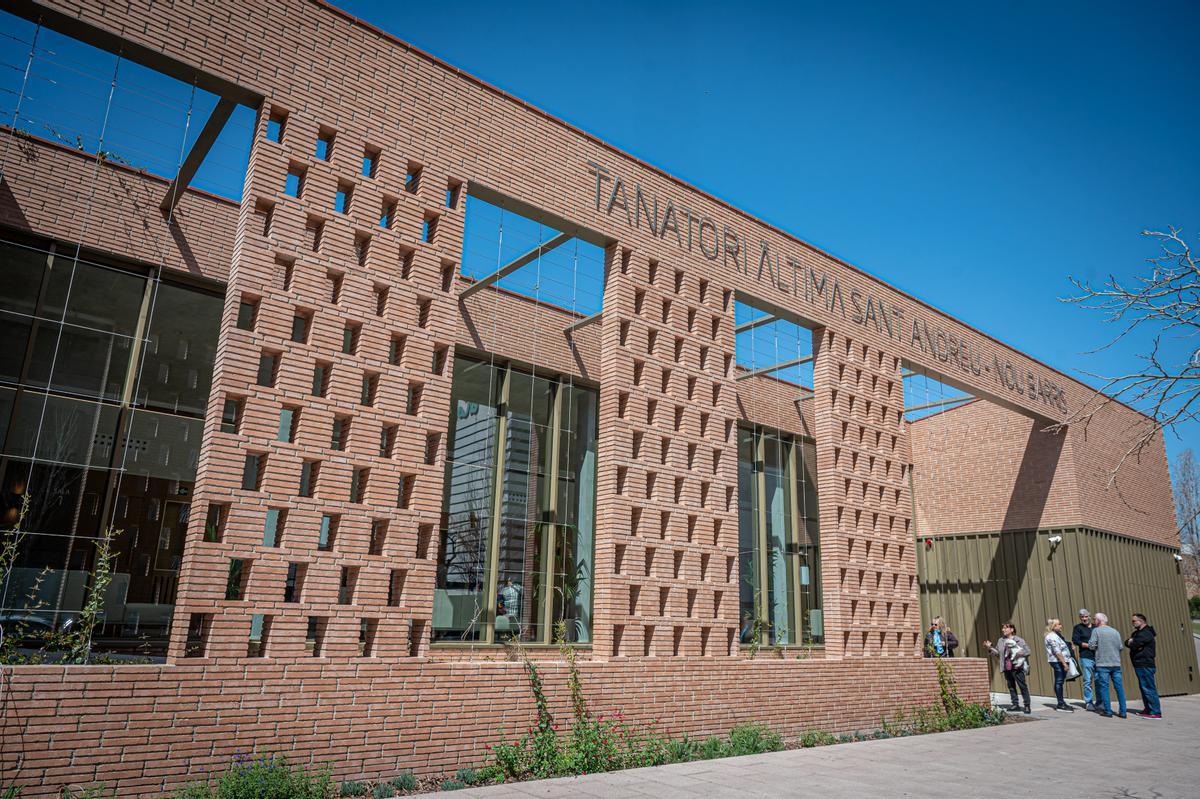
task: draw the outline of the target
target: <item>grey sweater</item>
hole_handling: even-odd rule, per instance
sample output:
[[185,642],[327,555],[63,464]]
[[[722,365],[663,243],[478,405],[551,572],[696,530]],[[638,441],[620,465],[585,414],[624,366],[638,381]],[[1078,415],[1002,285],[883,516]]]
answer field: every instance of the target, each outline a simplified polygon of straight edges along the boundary
[[1110,626],[1094,627],[1089,642],[1089,647],[1095,654],[1095,662],[1097,667],[1121,667],[1121,651],[1124,647],[1122,636],[1116,629]]

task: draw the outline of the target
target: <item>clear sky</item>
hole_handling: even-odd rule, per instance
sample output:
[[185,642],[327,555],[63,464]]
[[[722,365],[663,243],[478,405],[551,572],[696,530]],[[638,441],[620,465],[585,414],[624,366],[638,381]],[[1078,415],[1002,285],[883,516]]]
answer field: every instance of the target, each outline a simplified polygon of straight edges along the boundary
[[[1135,367],[1144,339],[1097,355],[1084,355],[1113,335],[1096,313],[1063,304],[1068,274],[1093,279],[1139,272],[1154,248],[1138,234],[1145,228],[1182,227],[1200,247],[1200,36],[1200,3],[789,3],[785,4],[629,3],[408,3],[338,0],[344,9],[882,278],[1065,372],[1123,373]],[[93,150],[103,128],[106,148],[156,172],[169,174],[215,100],[132,65],[120,64],[119,89],[108,103],[113,57],[86,53],[43,31],[33,76],[20,93],[33,25],[0,14],[0,112],[7,123],[21,95],[18,127]],[[254,115],[240,109],[193,184],[236,197]],[[1169,453],[1200,445],[1200,424],[1167,436]],[[1179,354],[1188,343],[1173,340],[1167,345]]]
[[[858,266],[1072,375],[1126,373],[1143,345],[1084,355],[1114,334],[1095,314],[1058,301],[1071,290],[1065,276],[1133,275],[1154,250],[1139,234],[1144,228],[1183,227],[1200,247],[1200,4],[1194,2],[916,3],[519,3],[404,3],[340,0],[340,7]],[[1168,436],[1168,452],[1200,446],[1200,424]]]

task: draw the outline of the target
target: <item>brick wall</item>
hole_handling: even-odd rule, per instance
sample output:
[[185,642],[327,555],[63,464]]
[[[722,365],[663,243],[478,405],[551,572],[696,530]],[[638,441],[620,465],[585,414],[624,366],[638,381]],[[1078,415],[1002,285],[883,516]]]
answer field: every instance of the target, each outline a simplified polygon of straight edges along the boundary
[[198,276],[224,281],[228,275],[238,214],[238,204],[198,191],[187,191],[175,208],[170,225],[158,210],[169,186],[168,181],[110,162],[98,163],[95,156],[40,138],[13,134],[9,128],[0,128],[0,148],[10,148],[0,188],[0,224],[21,231],[33,232]]
[[[1009,408],[1054,414],[1037,381],[1059,383],[1073,407],[1089,390],[905,294],[321,3],[303,1],[121,6],[86,0],[50,6],[263,94],[242,200],[238,208],[190,194],[181,205],[181,238],[154,221],[163,184],[107,165],[96,168],[98,192],[90,202],[71,188],[92,178],[87,161],[71,154],[6,163],[6,220],[127,255],[156,252],[167,265],[225,277],[228,286],[192,516],[219,502],[230,510],[222,540],[187,539],[168,666],[127,670],[18,669],[6,718],[24,728],[28,767],[47,788],[104,774],[150,793],[165,778],[256,745],[345,758],[360,773],[442,768],[529,712],[480,709],[476,689],[502,707],[518,707],[525,690],[516,665],[496,660],[497,650],[449,650],[428,646],[454,353],[483,350],[582,376],[600,388],[593,642],[584,659],[601,704],[662,717],[673,731],[714,732],[750,717],[794,733],[806,726],[870,727],[899,702],[933,698],[932,669],[915,656],[919,629],[902,369],[909,362],[951,375]],[[809,661],[752,662],[737,645],[736,425],[744,418],[816,437],[819,476],[826,647]],[[463,203],[447,208],[445,189],[485,187],[585,225],[608,242],[603,322],[566,336],[573,314],[491,290],[459,301]],[[733,303],[737,291],[800,317],[814,326],[814,394],[799,414],[778,380],[735,381]],[[637,212],[636,191],[676,210],[676,238],[661,215],[610,211],[588,162],[604,166],[606,194],[621,176]],[[246,657],[252,613],[271,616],[265,661]],[[183,657],[190,615],[211,616],[202,658]],[[229,559],[251,563],[245,599],[223,598]],[[111,230],[76,226],[59,210],[76,204],[112,218]],[[286,510],[281,546],[261,545],[267,508]],[[722,256],[690,243],[700,218],[722,234]],[[220,432],[220,412],[227,397],[244,402],[243,423],[235,433]],[[282,601],[288,563],[307,566],[299,602]],[[247,453],[265,458],[262,480],[252,491],[240,486]],[[301,410],[294,443],[275,440],[283,407]],[[309,617],[327,620],[319,658],[304,652]],[[341,518],[332,550],[315,546],[322,514]],[[348,447],[333,449],[329,435],[335,414],[352,421]],[[297,496],[302,467],[320,462],[315,496]],[[337,601],[342,568],[358,569],[353,600]],[[242,300],[259,304],[254,330],[235,327]],[[370,658],[358,654],[361,621],[377,625]],[[272,385],[257,384],[262,354],[280,359]],[[270,114],[287,115],[281,143],[263,136]],[[335,135],[329,161],[312,156],[318,131]],[[982,695],[982,663],[965,664],[971,696]],[[331,369],[328,390],[314,396],[312,376],[318,363]],[[383,425],[397,426],[397,445],[385,455],[377,445]],[[298,198],[283,193],[288,170],[304,172]],[[370,470],[363,497],[349,495],[355,469]],[[312,317],[305,340],[291,340],[295,315]],[[353,189],[347,213],[332,208],[338,187]],[[378,554],[368,546],[376,521],[388,531]],[[1111,456],[1092,435],[1082,446],[1100,461]],[[360,174],[366,147],[379,153],[375,172]],[[409,414],[407,394],[420,384],[420,408]],[[397,572],[404,588],[389,604],[387,588]],[[405,191],[406,171],[421,169],[416,191]],[[394,203],[391,225],[379,227],[380,209]],[[398,502],[400,485],[415,480],[410,499]],[[371,378],[371,402],[362,401],[363,377]],[[1154,492],[1154,464],[1140,484]],[[990,364],[1010,364],[1004,380]]]
[[[20,759],[23,797],[56,797],[61,785],[103,782],[123,797],[152,796],[226,766],[235,754],[286,752],[293,763],[332,765],[339,779],[389,777],[405,769],[433,775],[483,763],[487,745],[522,734],[533,719],[533,704],[521,664],[501,661],[432,661],[423,658],[404,661],[266,663],[251,664],[4,669],[5,712],[0,767],[6,775]],[[670,736],[722,734],[745,720],[763,721],[790,737],[811,729],[840,732],[878,728],[881,719],[915,703],[933,701],[939,692],[933,663],[911,658],[883,658],[836,662],[771,658],[764,654],[754,661],[717,658],[641,659],[581,664],[584,689],[592,710],[607,713],[620,710],[635,721],[654,722]],[[962,697],[975,701],[987,699],[987,666],[982,660],[958,660],[953,663]],[[563,664],[547,663],[540,668],[557,718],[570,718]]]
[[1060,435],[1045,431],[1046,422],[1034,420],[981,399],[922,419],[910,424],[918,535],[1033,529],[1062,526],[1088,526],[1171,546],[1178,546],[1168,469],[1161,436],[1121,469],[1110,487],[1111,471],[1129,447],[1129,413],[1118,406],[1106,408],[1086,427],[1075,427]]
[[[117,10],[101,0],[36,3],[21,0],[14,8],[31,16],[47,8],[264,95],[271,109],[286,111],[297,119],[273,165],[251,166],[252,179],[243,203],[270,202],[280,189],[286,158],[309,161],[319,125],[336,131],[346,152],[358,157],[364,144],[381,149],[384,173],[368,196],[403,192],[398,178],[405,163],[421,164],[431,175],[433,191],[447,174],[483,186],[568,219],[636,251],[639,259],[657,259],[669,273],[675,266],[709,279],[717,293],[733,288],[758,298],[760,306],[788,308],[817,327],[827,326],[987,392],[1010,406],[1052,416],[1060,415],[1039,390],[1039,380],[1060,385],[1071,408],[1091,394],[1087,387],[846,263],[703,192],[319,0],[253,1],[230,5],[211,0],[169,7],[139,0]],[[335,175],[322,168],[316,213],[327,211]],[[623,179],[630,210],[607,202],[616,175]],[[722,243],[712,255],[701,248],[700,219],[712,225],[706,237],[721,236]],[[655,225],[637,208],[635,186],[647,204],[658,198]],[[335,170],[341,179],[354,181],[358,171],[347,160],[339,167],[335,144]],[[598,195],[591,162],[608,171]],[[675,213],[674,225],[661,224],[669,200]],[[258,143],[252,160],[273,150]],[[761,260],[764,242],[772,260]]]

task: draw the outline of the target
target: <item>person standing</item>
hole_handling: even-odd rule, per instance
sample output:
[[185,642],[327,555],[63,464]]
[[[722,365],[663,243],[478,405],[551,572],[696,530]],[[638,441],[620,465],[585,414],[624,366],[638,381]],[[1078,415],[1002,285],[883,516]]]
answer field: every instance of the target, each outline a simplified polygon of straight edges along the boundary
[[939,616],[933,618],[924,640],[924,657],[931,658],[954,657],[954,651],[958,645],[958,639]]
[[1093,627],[1089,609],[1081,608],[1078,613],[1079,621],[1073,628],[1072,643],[1078,648],[1079,666],[1083,683],[1082,690],[1086,711],[1095,711],[1093,684],[1095,679],[1095,652],[1090,648],[1089,643]]
[[1149,719],[1162,719],[1161,706],[1156,686],[1156,633],[1143,614],[1135,613],[1130,619],[1135,631],[1127,641],[1126,645],[1130,651],[1130,659],[1139,683],[1145,709],[1134,714]]
[[1089,648],[1095,652],[1097,689],[1103,708],[1101,715],[1106,718],[1113,717],[1109,688],[1110,682],[1114,684],[1119,704],[1119,718],[1127,718],[1126,698],[1124,690],[1120,652],[1125,647],[1120,633],[1109,625],[1107,616],[1103,613],[1097,613],[1094,618],[1096,623],[1089,640]]
[[[1028,661],[1031,651],[1025,641],[1016,634],[1015,626],[1009,622],[1002,625],[1002,636],[993,647],[991,640],[984,641],[983,645],[991,655],[997,657],[1001,664],[1004,676],[1009,689],[1012,703],[1008,709],[1013,711],[1022,710],[1026,714],[1031,714],[1031,702],[1026,675],[1028,668]],[[1024,706],[1018,703],[1018,688]]]
[[1044,639],[1044,643],[1047,659],[1054,673],[1054,688],[1057,700],[1055,710],[1062,712],[1073,712],[1074,709],[1067,704],[1064,699],[1064,687],[1069,667],[1070,657],[1070,648],[1061,634],[1063,623],[1058,619],[1053,618],[1047,620]]

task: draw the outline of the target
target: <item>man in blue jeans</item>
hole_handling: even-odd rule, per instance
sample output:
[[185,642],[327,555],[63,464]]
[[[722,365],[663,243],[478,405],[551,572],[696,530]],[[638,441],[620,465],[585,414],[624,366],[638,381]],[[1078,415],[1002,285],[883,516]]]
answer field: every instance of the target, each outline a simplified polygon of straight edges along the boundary
[[1119,718],[1127,718],[1126,696],[1124,691],[1120,652],[1125,647],[1120,633],[1110,626],[1106,614],[1098,613],[1094,616],[1096,624],[1089,640],[1089,648],[1095,653],[1097,688],[1103,709],[1101,716],[1107,718],[1113,717],[1110,699],[1109,686],[1110,682],[1114,685],[1119,703]]
[[1078,663],[1081,673],[1083,698],[1085,703],[1085,709],[1090,712],[1095,710],[1093,685],[1095,678],[1095,653],[1088,646],[1093,627],[1089,610],[1083,607],[1079,611],[1079,622],[1073,627],[1072,642],[1078,650]]
[[1138,679],[1145,708],[1134,714],[1149,719],[1162,719],[1161,707],[1157,690],[1155,676],[1156,670],[1155,663],[1156,653],[1155,632],[1143,614],[1133,614],[1131,621],[1134,628],[1134,634],[1125,642],[1130,651],[1131,661]]

